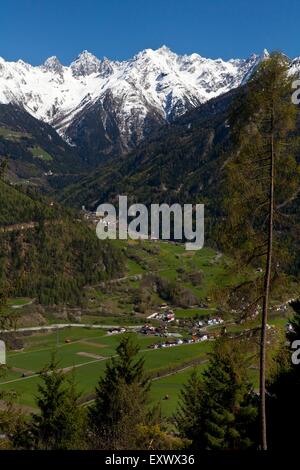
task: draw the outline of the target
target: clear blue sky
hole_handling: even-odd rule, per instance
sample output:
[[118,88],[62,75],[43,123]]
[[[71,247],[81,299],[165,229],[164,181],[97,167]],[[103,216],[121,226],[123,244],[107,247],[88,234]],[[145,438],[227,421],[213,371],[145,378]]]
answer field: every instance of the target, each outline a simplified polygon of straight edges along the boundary
[[67,64],[77,56],[80,51],[87,49],[99,57],[107,56],[112,59],[122,59],[130,57],[140,50],[148,47],[155,48],[165,44],[178,53],[189,53],[196,52],[203,56],[216,58],[247,57],[253,52],[259,53],[265,48],[272,50],[281,50],[293,57],[300,54],[300,0],[119,0],[1,0],[0,35],[0,55],[9,60],[15,60],[20,58],[33,64],[38,64],[44,61],[48,56],[57,55],[62,62]]

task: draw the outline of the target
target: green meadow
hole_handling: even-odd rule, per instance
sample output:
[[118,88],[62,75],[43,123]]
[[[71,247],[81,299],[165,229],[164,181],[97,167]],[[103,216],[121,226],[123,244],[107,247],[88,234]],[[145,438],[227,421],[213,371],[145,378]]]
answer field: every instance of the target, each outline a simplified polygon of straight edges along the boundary
[[[18,403],[25,406],[34,408],[39,380],[38,374],[51,359],[53,355],[66,374],[73,374],[78,387],[83,397],[91,395],[100,377],[104,372],[106,362],[114,355],[122,335],[116,335],[108,336],[104,330],[83,328],[67,328],[62,330],[36,334],[26,337],[24,350],[18,352],[14,351],[9,352],[7,358],[8,369],[0,378],[0,391],[12,392],[16,393]],[[135,338],[140,348],[139,356],[143,356],[145,360],[145,366],[150,375],[156,379],[153,384],[152,400],[162,400],[163,396],[169,393],[169,382],[172,375],[168,375],[165,387],[159,396],[158,386],[164,375],[171,374],[182,368],[191,367],[195,364],[206,359],[206,355],[211,347],[211,342],[206,342],[195,344],[187,344],[154,350],[147,347],[152,343],[162,341],[161,337],[148,337],[135,333],[128,333]],[[170,407],[168,401],[166,408]]]

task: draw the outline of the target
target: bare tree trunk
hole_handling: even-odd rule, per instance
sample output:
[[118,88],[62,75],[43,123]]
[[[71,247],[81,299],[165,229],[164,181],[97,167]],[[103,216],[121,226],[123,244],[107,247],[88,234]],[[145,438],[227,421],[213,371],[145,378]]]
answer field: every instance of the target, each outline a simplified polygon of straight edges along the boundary
[[269,195],[269,213],[268,236],[266,267],[264,285],[264,291],[262,315],[260,351],[260,422],[261,434],[260,445],[262,450],[267,450],[267,433],[266,410],[266,392],[265,388],[266,376],[266,346],[267,324],[269,300],[270,285],[272,261],[273,233],[273,223],[274,201],[274,168],[275,164],[274,143],[274,111],[272,108],[271,125],[270,159],[270,172]]

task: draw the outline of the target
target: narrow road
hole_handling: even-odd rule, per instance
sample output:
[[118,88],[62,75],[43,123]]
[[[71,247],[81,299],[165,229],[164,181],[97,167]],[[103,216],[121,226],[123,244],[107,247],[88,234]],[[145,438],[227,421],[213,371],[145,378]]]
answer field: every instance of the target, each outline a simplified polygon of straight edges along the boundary
[[[98,325],[90,324],[66,323],[64,324],[57,324],[41,326],[30,327],[26,327],[14,329],[4,330],[0,330],[0,333],[7,333],[28,332],[32,331],[34,332],[38,331],[53,330],[63,329],[65,328],[74,327],[94,329],[104,329],[119,328],[123,326],[119,325]],[[141,325],[129,325],[124,327],[127,329],[136,330],[141,329]]]

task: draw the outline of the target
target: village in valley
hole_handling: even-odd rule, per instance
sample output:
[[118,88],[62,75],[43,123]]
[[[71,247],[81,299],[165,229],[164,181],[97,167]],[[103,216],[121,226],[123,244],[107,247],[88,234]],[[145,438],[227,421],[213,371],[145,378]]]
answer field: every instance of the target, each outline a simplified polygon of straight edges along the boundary
[[[161,402],[163,412],[167,417],[174,412],[182,384],[193,368],[200,370],[204,369],[215,339],[223,335],[234,338],[255,338],[258,328],[260,306],[256,305],[248,319],[244,321],[237,317],[234,307],[230,312],[222,307],[214,293],[219,289],[236,280],[230,269],[230,258],[210,248],[188,253],[181,244],[172,242],[131,240],[126,241],[112,240],[113,244],[121,251],[126,263],[126,271],[115,278],[84,289],[84,304],[80,307],[41,306],[37,299],[23,298],[10,299],[6,308],[10,319],[10,330],[1,334],[7,345],[7,373],[0,378],[0,391],[16,390],[19,404],[25,409],[34,409],[34,398],[38,382],[37,375],[47,362],[54,350],[61,367],[67,374],[73,372],[81,390],[83,402],[90,402],[93,388],[105,367],[106,361],[114,355],[120,339],[126,335],[132,335],[140,346],[140,355],[145,357],[147,370],[155,380],[152,393],[152,400]],[[288,297],[284,305],[274,299],[268,327],[271,341],[276,341],[278,329],[284,330],[289,320],[289,303],[293,293],[287,292]],[[81,216],[93,229],[98,220],[95,214],[82,211]],[[256,358],[250,366],[255,388],[258,382],[258,366]],[[261,276],[260,272],[253,271],[253,276]]]

